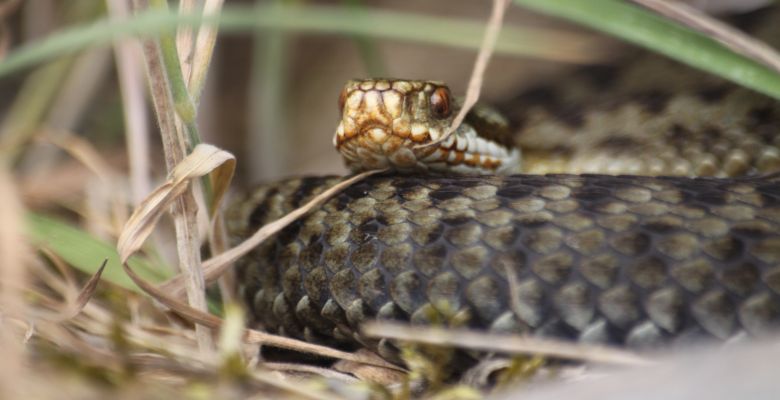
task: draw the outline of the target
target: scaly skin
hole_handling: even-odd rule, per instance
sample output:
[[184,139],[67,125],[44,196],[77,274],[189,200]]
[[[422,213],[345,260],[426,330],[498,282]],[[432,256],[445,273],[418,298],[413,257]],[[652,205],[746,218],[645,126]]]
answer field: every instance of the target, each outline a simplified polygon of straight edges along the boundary
[[[641,346],[701,337],[724,340],[768,333],[780,323],[780,178],[702,179],[591,175],[441,177],[421,176],[371,177],[351,187],[280,233],[275,239],[243,259],[239,266],[244,296],[256,320],[279,333],[314,341],[360,342],[391,358],[395,352],[384,343],[376,343],[359,336],[359,324],[372,318],[406,320],[423,324],[444,314],[471,328],[542,335],[620,345]],[[338,181],[336,177],[310,177],[264,186],[232,212],[230,230],[240,236],[247,236],[259,227],[278,218]],[[508,272],[518,280],[519,304],[511,305]]]
[[[373,341],[359,335],[360,322],[376,318],[426,323],[435,320],[475,328],[640,347],[705,338],[723,340],[764,335],[776,329],[780,318],[780,177],[768,174],[780,170],[780,106],[777,101],[651,56],[618,73],[576,76],[563,85],[529,90],[501,107],[516,126],[511,140],[522,148],[524,171],[625,174],[679,175],[670,177],[587,175],[445,176],[409,175],[373,177],[355,185],[289,227],[238,263],[243,295],[256,322],[283,334],[320,342],[367,345],[390,359],[397,354],[390,343]],[[445,86],[439,82],[410,81],[407,87],[385,79],[349,82],[345,88],[342,118],[334,140],[353,169],[390,166],[409,171],[436,170],[455,164],[461,172],[487,172],[495,163],[468,162],[455,143],[433,150],[400,150],[402,145],[418,146],[440,136],[459,106],[453,100],[451,112],[433,116],[433,92]],[[335,177],[308,177],[263,186],[231,210],[230,231],[237,241],[301,204],[337,181]],[[503,125],[480,110],[471,115],[459,133],[478,132],[496,138]],[[517,279],[518,303],[510,302],[510,273]],[[780,38],[780,24],[770,24],[767,37]],[[370,150],[371,157],[361,158],[356,143]],[[390,90],[401,99],[378,101]],[[717,178],[689,178],[698,174]]]

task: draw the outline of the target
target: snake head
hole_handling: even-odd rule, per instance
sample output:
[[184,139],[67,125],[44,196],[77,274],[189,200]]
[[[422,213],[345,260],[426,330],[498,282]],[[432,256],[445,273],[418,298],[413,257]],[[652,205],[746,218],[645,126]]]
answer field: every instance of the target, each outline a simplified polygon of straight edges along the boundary
[[498,141],[495,127],[499,124],[493,124],[477,112],[471,112],[464,123],[447,139],[435,145],[427,146],[444,135],[460,108],[460,104],[451,94],[445,83],[434,81],[386,79],[367,79],[347,81],[339,97],[341,119],[334,137],[334,145],[341,153],[348,167],[354,171],[389,168],[403,172],[434,171],[474,174],[509,173],[518,172],[520,155],[518,150],[512,146],[508,131]]

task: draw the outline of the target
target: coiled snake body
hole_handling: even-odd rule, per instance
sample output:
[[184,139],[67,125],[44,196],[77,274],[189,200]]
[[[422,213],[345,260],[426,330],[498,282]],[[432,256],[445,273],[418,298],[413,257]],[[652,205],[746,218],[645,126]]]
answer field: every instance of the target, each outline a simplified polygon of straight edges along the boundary
[[[660,90],[647,75],[620,83],[625,74],[602,81],[572,81],[567,98],[557,97],[554,89],[529,90],[507,106],[509,118],[520,125],[512,137],[500,118],[483,109],[475,110],[453,137],[432,148],[416,146],[439,137],[458,108],[444,84],[424,81],[370,80],[349,82],[341,96],[342,118],[334,141],[353,169],[392,166],[412,174],[374,176],[357,183],[297,221],[239,263],[242,292],[256,320],[281,333],[320,342],[363,343],[392,358],[392,345],[360,336],[358,325],[369,319],[399,319],[423,324],[438,321],[473,328],[632,346],[643,346],[700,338],[723,340],[769,334],[780,324],[780,176],[771,173],[780,169],[779,137],[780,105],[774,100],[676,66],[675,76],[681,80],[672,95]],[[233,208],[229,229],[239,239],[306,202],[340,179],[336,177],[305,177],[262,186]],[[514,171],[522,157],[523,172],[573,172],[581,175],[479,175]],[[639,61],[639,70],[656,71],[670,60]],[[600,85],[606,94],[584,97],[583,86]],[[450,170],[478,175],[426,174],[419,170]],[[677,176],[601,175],[605,173]]]

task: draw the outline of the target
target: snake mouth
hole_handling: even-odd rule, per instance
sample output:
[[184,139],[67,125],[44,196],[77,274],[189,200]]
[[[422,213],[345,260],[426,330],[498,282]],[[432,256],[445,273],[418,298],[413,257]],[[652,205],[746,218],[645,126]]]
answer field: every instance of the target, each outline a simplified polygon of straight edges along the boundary
[[520,153],[518,149],[505,147],[479,136],[470,129],[459,129],[459,132],[450,136],[436,147],[434,151],[422,158],[422,162],[430,165],[432,170],[449,170],[466,174],[497,173],[506,174],[519,173]]
[[436,146],[427,147],[420,144],[431,143],[430,136],[437,136],[439,132],[425,132],[417,135],[427,137],[422,143],[409,135],[403,137],[383,124],[367,124],[360,129],[358,134],[345,135],[341,124],[334,138],[334,145],[342,155],[348,167],[356,171],[372,169],[391,168],[404,172],[428,170],[442,172],[451,172],[472,174],[517,173],[516,169],[520,162],[520,154],[517,149],[505,147],[479,136],[470,129],[461,129]]
[[414,141],[402,138],[385,125],[376,123],[362,125],[357,134],[350,135],[345,132],[341,123],[334,138],[334,145],[342,155],[347,165],[352,169],[357,171],[361,170],[376,169],[391,167],[402,171],[406,170],[421,169],[419,159],[423,156],[430,153],[430,151],[418,152],[413,151]]

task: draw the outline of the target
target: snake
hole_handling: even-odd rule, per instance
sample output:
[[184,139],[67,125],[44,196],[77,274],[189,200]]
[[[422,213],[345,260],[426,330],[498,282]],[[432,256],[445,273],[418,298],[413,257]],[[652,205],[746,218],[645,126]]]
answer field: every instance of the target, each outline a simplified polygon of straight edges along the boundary
[[[392,360],[398,360],[397,342],[363,335],[359,326],[369,320],[403,321],[415,325],[438,325],[643,349],[705,341],[733,341],[775,334],[780,326],[780,122],[780,104],[771,98],[653,55],[636,55],[628,67],[586,67],[553,84],[527,88],[495,109],[480,105],[471,110],[450,137],[445,134],[462,105],[445,83],[430,80],[364,79],[348,81],[338,98],[340,118],[333,141],[350,170],[390,168],[392,172],[371,176],[351,185],[276,234],[237,263],[240,291],[253,323],[283,335],[338,346],[367,347]],[[228,227],[233,240],[240,241],[265,224],[282,217],[343,179],[338,176],[303,176],[262,185],[235,203],[229,212]],[[776,23],[764,37],[780,37]]]

